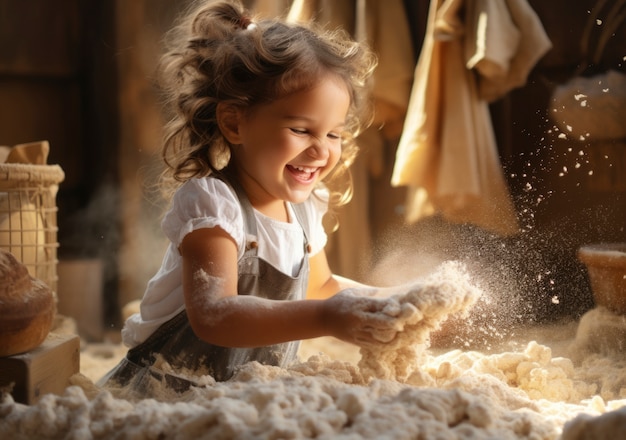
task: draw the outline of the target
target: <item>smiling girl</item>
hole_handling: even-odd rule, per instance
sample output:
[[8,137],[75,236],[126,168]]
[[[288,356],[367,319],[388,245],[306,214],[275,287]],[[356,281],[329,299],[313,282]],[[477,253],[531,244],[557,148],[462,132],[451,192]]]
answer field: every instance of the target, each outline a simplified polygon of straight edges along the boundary
[[348,39],[343,32],[322,32],[311,27],[274,20],[254,21],[238,2],[204,2],[191,11],[170,34],[176,40],[162,60],[163,87],[171,117],[162,154],[167,167],[163,182],[173,184],[171,205],[161,224],[170,243],[159,271],[148,283],[139,312],[128,319],[122,332],[124,342],[131,348],[124,359],[103,381],[109,385],[145,387],[146,379],[157,379],[179,391],[195,383],[177,372],[210,375],[219,381],[229,379],[240,365],[252,361],[284,367],[295,360],[299,340],[329,335],[359,345],[388,343],[394,334],[394,319],[383,311],[388,300],[370,297],[374,289],[332,274],[324,250],[327,237],[321,220],[326,213],[349,198],[350,186],[336,187],[343,182],[356,150],[353,139],[359,130],[367,80],[375,66],[375,58],[367,48]]

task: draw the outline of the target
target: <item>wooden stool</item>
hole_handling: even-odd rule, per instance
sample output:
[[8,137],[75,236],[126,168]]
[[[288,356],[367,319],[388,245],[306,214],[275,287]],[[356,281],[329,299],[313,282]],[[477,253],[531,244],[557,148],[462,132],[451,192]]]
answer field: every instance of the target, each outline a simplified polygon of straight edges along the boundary
[[50,333],[41,345],[29,352],[13,356],[0,358],[0,389],[9,389],[14,384],[10,392],[16,402],[27,404],[34,404],[44,395],[49,393],[62,394],[69,383],[69,378],[80,371],[80,338],[75,335],[65,335]]

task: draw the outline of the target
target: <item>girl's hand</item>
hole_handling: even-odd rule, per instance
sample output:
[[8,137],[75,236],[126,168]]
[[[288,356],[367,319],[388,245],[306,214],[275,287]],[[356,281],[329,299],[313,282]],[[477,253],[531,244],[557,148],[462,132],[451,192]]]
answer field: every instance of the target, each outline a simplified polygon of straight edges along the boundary
[[367,346],[384,344],[393,341],[398,331],[398,319],[402,313],[401,309],[397,307],[397,303],[384,298],[377,298],[365,296],[357,289],[345,289],[324,301],[324,311],[325,323],[331,335],[341,340],[361,346]]

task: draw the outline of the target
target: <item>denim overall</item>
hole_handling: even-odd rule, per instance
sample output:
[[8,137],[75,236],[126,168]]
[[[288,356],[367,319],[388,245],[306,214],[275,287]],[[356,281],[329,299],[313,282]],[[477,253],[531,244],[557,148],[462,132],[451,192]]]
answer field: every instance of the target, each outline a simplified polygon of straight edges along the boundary
[[[177,315],[163,324],[141,344],[129,350],[125,358],[105,377],[100,380],[100,384],[126,387],[130,385],[135,392],[148,391],[149,383],[155,380],[178,392],[186,391],[190,386],[196,385],[189,376],[198,375],[211,375],[216,381],[224,381],[230,378],[238,367],[250,361],[257,361],[266,365],[284,367],[294,361],[299,347],[299,340],[270,346],[251,348],[231,348],[212,345],[198,338],[193,331],[185,309]],[[309,267],[308,262],[308,240],[304,231],[304,257],[298,274],[295,278],[285,274],[258,256],[258,247],[256,242],[247,242],[245,252],[238,264],[238,295],[248,295],[275,300],[295,300],[304,299],[307,287]],[[235,191],[241,205],[244,218],[244,226],[248,237],[257,237],[256,221],[252,206],[243,191],[235,185],[231,185]],[[185,372],[184,378],[178,374],[163,371],[154,365],[166,361],[174,372]],[[305,213],[302,206],[294,204],[293,208],[300,226]]]

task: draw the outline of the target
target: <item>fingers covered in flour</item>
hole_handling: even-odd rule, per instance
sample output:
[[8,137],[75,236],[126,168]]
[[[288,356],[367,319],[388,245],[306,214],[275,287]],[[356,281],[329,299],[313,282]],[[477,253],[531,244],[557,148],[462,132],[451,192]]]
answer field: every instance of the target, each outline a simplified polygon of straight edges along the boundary
[[392,298],[365,297],[351,290],[345,290],[326,300],[325,306],[327,323],[333,335],[339,339],[362,346],[388,343],[394,340],[398,333],[403,328],[401,317],[405,315],[402,305]]

